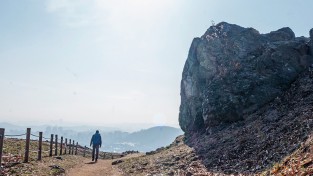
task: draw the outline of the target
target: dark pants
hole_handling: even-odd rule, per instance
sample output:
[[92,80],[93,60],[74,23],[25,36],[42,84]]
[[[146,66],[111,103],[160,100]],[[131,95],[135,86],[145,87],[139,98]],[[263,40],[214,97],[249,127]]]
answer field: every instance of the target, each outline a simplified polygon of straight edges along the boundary
[[93,145],[92,156],[92,160],[95,160],[93,159],[97,160],[98,159],[99,151],[99,145]]

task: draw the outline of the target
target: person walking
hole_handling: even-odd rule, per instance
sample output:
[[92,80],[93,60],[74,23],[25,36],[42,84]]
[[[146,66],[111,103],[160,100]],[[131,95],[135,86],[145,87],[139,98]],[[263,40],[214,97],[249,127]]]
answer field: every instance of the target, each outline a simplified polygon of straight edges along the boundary
[[101,147],[102,143],[101,135],[100,134],[98,130],[97,129],[95,135],[94,133],[91,139],[90,146],[94,147],[93,148],[92,153],[92,161],[98,162],[97,161],[99,153],[99,147]]

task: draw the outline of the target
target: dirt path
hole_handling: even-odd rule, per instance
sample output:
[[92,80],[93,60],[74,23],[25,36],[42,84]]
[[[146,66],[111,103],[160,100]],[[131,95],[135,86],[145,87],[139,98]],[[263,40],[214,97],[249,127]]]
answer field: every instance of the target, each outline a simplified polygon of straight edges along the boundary
[[83,164],[78,167],[73,168],[65,175],[72,176],[122,176],[122,174],[116,168],[111,165],[112,161],[113,160],[105,160],[99,159],[97,163],[93,162],[91,162],[91,160],[86,159]]

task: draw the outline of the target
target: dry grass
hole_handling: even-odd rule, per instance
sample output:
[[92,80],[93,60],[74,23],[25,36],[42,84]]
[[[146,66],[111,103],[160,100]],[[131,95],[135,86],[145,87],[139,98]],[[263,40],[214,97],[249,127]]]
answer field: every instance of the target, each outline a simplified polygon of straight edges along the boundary
[[[62,160],[57,159],[53,157],[47,157],[42,159],[44,160],[40,161],[32,161],[28,163],[21,163],[11,167],[5,169],[5,173],[2,175],[35,175],[41,176],[46,175],[65,175],[65,172],[71,168],[75,167],[83,162],[80,162],[84,159],[82,156],[68,155],[65,156],[62,156]],[[54,169],[48,166],[52,166],[54,165],[61,166],[59,167],[63,169]]]
[[[25,145],[25,139],[14,139],[6,138],[4,141],[3,157],[2,160],[3,166],[0,172],[0,175],[60,175],[64,175],[65,171],[71,168],[80,164],[84,160],[83,156],[67,155],[62,156],[62,160],[52,157],[48,157],[49,153],[49,147],[49,143],[43,141],[42,149],[43,153],[42,154],[42,160],[37,162],[38,141],[30,141],[30,150],[29,163],[22,163],[24,159]],[[56,165],[63,169],[55,169],[48,167],[54,165]]]
[[[12,159],[15,157],[19,159],[15,162],[21,162],[24,160],[25,148],[25,140],[23,139],[14,139],[6,138],[4,141],[4,145],[3,154],[4,158],[8,157]],[[31,141],[30,144],[30,148],[29,159],[30,161],[34,161],[37,160],[38,150],[38,141]],[[42,157],[48,157],[49,155],[49,143],[45,142],[43,142],[42,147],[42,152],[43,150]],[[4,163],[5,165],[10,163],[10,159],[7,164],[5,161]],[[6,160],[5,158],[4,161]]]

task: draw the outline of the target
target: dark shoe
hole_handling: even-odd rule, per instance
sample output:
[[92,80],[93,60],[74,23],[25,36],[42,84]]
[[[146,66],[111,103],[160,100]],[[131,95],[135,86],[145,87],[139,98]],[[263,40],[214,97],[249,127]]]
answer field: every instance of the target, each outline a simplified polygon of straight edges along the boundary
[[93,157],[92,160],[93,161],[94,161]]

